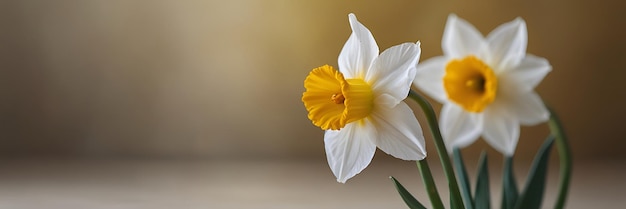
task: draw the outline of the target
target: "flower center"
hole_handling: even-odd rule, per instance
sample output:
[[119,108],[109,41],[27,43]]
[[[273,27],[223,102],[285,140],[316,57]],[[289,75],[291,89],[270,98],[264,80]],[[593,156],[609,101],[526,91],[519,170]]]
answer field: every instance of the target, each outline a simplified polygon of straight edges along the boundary
[[342,128],[347,124],[367,117],[371,113],[373,106],[373,93],[370,85],[361,79],[345,79],[342,74],[331,66],[325,65],[324,66],[313,69],[304,81],[304,85],[306,89],[302,96],[302,100],[308,112],[308,118],[317,126],[325,130],[338,130]]
[[332,101],[337,104],[343,104],[345,100],[345,97],[340,93],[336,93],[332,95],[331,98]]
[[483,111],[485,107],[493,102],[496,96],[497,88],[497,78],[491,68],[479,59],[470,55],[460,60],[456,59],[449,62],[446,67],[446,72],[443,79],[444,88],[450,100],[463,107],[466,111],[478,113]]

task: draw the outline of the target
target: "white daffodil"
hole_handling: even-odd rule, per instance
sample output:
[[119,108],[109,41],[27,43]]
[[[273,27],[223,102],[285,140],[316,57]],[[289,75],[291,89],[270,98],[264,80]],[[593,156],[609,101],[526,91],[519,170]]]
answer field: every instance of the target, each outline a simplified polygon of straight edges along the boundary
[[394,157],[406,160],[422,160],[426,154],[422,130],[410,107],[403,101],[407,96],[416,71],[416,66],[421,52],[419,43],[406,43],[391,47],[380,54],[378,47],[370,31],[357,20],[354,14],[349,14],[349,21],[353,32],[345,44],[338,58],[339,70],[327,65],[312,70],[304,82],[306,90],[303,94],[302,100],[309,113],[308,117],[315,125],[325,130],[324,140],[328,163],[338,182],[344,183],[350,178],[361,172],[371,161],[377,147]]
[[519,138],[520,125],[533,125],[548,120],[549,114],[540,97],[533,90],[552,68],[546,59],[534,56],[526,53],[527,41],[527,32],[526,25],[523,19],[519,18],[498,27],[485,38],[476,28],[464,20],[452,14],[448,18],[442,40],[442,48],[445,55],[426,60],[419,66],[414,85],[433,98],[443,104],[440,116],[440,124],[443,136],[448,148],[459,147],[464,147],[472,143],[481,135],[491,145],[500,152],[508,156],[513,155]]

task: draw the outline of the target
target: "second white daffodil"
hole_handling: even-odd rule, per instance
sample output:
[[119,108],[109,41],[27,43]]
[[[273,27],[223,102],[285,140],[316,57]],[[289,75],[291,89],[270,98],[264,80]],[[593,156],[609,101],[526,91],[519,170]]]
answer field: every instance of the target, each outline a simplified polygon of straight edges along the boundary
[[419,43],[407,43],[394,46],[386,50],[379,55],[379,49],[370,31],[357,20],[354,14],[349,14],[349,21],[353,32],[341,51],[338,58],[339,70],[327,65],[312,70],[304,82],[306,90],[303,94],[302,100],[308,112],[309,119],[317,126],[325,130],[324,139],[328,164],[339,182],[344,182],[362,171],[371,161],[377,147],[394,157],[406,160],[422,160],[426,155],[422,130],[412,111],[407,104],[403,101],[407,96],[416,73],[416,66],[421,52]]
[[520,125],[533,125],[548,120],[549,114],[540,97],[533,90],[552,68],[546,59],[534,56],[526,53],[527,39],[527,29],[524,20],[519,18],[498,27],[485,38],[476,28],[464,20],[454,15],[450,15],[447,22],[442,40],[442,47],[444,55],[426,60],[419,65],[414,84],[425,93],[443,104],[440,119],[441,130],[448,149],[456,147],[464,147],[472,143],[481,135],[495,149],[508,156],[513,155],[519,138],[520,130]]

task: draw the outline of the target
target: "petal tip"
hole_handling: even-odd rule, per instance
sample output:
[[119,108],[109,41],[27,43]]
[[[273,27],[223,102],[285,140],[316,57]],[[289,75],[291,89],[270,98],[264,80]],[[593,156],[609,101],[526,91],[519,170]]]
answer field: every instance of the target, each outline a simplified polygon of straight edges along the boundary
[[508,157],[512,157],[514,155],[515,151],[515,147],[511,148],[509,148],[505,150],[504,150],[503,154]]
[[350,24],[354,24],[354,22],[358,22],[358,21],[355,14],[353,13],[349,13],[348,16]]
[[458,16],[454,13],[450,13],[448,16],[448,20],[454,20],[458,18]]
[[518,18],[515,18],[514,23],[518,25],[522,30],[523,31],[527,31],[527,28],[526,23],[524,19],[520,17],[516,17]]

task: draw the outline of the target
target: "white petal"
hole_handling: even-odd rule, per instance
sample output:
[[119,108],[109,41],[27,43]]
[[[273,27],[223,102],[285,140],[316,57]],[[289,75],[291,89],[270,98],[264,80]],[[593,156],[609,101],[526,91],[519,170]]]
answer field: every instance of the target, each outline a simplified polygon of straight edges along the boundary
[[517,143],[519,139],[520,129],[518,120],[512,117],[505,112],[503,108],[497,107],[492,105],[484,110],[484,125],[483,136],[486,141],[494,148],[505,155],[510,156],[514,154]]
[[371,84],[375,95],[388,94],[392,96],[396,99],[396,104],[403,100],[407,97],[411,85],[415,77],[416,67],[421,51],[419,45],[420,44],[408,43],[398,45],[394,46],[382,52],[374,61],[370,69],[366,73],[365,81]]
[[498,77],[499,81],[502,85],[503,90],[509,92],[515,91],[516,92],[529,92],[533,90],[543,79],[551,70],[552,68],[548,61],[546,59],[532,55],[528,54],[525,57],[517,67],[505,72],[501,73]]
[[338,131],[327,130],[324,137],[327,159],[330,167],[336,177],[338,182],[344,183],[367,167],[373,158],[376,149],[375,140],[376,132],[374,126],[366,120],[363,120],[363,124],[359,121],[348,124],[345,127]]
[[417,66],[417,70],[415,80],[413,81],[413,85],[432,98],[436,100],[441,103],[445,103],[447,100],[447,94],[444,88],[443,83],[443,78],[445,74],[445,66],[449,60],[443,56],[438,56],[426,60],[421,63]]
[[462,58],[468,55],[472,54],[477,55],[481,51],[485,44],[485,41],[481,33],[472,25],[463,19],[459,18],[455,15],[451,14],[448,18],[444,31],[442,42],[442,48],[445,55],[451,58]]
[[489,53],[487,53],[487,63],[495,67],[495,72],[508,70],[518,65],[526,54],[527,40],[527,29],[524,20],[520,18],[516,18],[515,20],[501,25],[495,29],[487,36],[487,40],[489,48]]
[[500,99],[505,99],[506,101],[507,109],[510,109],[512,116],[518,119],[521,124],[526,125],[535,125],[539,123],[547,121],[549,118],[549,113],[542,100],[536,93],[531,91],[532,92],[521,93],[502,95]]
[[376,110],[372,112],[372,121],[377,129],[378,135],[376,143],[381,150],[397,158],[405,160],[421,160],[426,157],[426,153],[424,137],[419,123],[409,106],[405,102],[400,102],[395,108],[389,108],[382,106],[378,106]]
[[448,103],[444,105],[441,111],[441,119],[440,123],[442,135],[446,144],[448,151],[452,151],[454,147],[462,148],[471,144],[477,140],[482,130],[482,119],[481,115],[467,112],[461,107],[455,104]]
[[377,95],[375,99],[374,98],[374,103],[376,107],[380,106],[384,106],[388,108],[392,108],[398,105],[397,99],[394,97],[388,94],[383,94],[381,95]]
[[353,32],[345,44],[339,55],[338,62],[340,72],[342,72],[346,78],[363,78],[365,70],[369,68],[374,59],[378,56],[379,50],[373,36],[369,30],[357,20],[355,14],[349,14],[349,21]]

